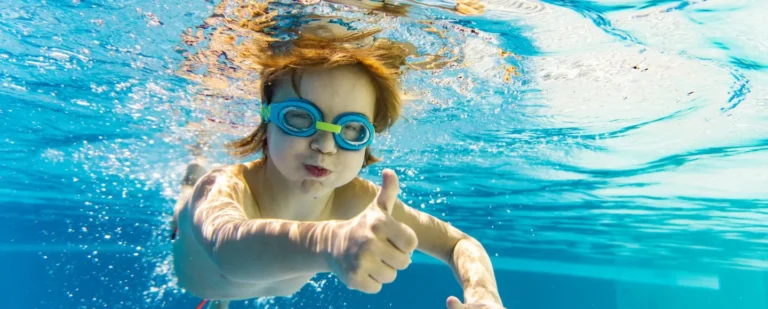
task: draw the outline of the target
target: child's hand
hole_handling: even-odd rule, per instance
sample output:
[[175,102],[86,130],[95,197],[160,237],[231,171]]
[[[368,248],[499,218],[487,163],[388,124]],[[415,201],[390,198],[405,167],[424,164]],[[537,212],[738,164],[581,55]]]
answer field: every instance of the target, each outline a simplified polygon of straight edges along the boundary
[[385,170],[382,174],[383,180],[381,189],[372,203],[359,215],[338,225],[334,230],[333,245],[330,264],[332,270],[349,288],[359,290],[366,293],[378,293],[384,283],[389,283],[395,280],[397,270],[405,269],[411,262],[411,255],[417,246],[417,239],[414,231],[406,225],[395,220],[391,215],[399,190],[399,184],[396,174],[390,170]]

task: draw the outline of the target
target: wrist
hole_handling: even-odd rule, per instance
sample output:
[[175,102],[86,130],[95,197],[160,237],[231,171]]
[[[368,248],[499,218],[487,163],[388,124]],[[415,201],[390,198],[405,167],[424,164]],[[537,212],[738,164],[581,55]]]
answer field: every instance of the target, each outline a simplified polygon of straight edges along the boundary
[[467,303],[492,303],[502,305],[501,300],[497,290],[481,286],[477,286],[475,287],[467,287],[464,292],[464,298]]
[[324,221],[320,222],[313,222],[316,226],[312,227],[314,237],[312,247],[315,248],[318,258],[318,262],[321,266],[322,272],[333,272],[335,263],[335,252],[338,251],[338,247],[341,242],[339,240],[341,237],[341,221]]

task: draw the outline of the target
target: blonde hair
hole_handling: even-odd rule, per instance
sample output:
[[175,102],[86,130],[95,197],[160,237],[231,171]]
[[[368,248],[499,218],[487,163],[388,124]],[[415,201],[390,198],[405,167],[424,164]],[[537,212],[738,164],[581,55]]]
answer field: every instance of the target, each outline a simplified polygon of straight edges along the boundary
[[[376,132],[380,133],[390,128],[400,118],[402,103],[400,79],[404,69],[411,69],[415,66],[406,62],[406,57],[416,54],[416,48],[413,44],[374,37],[382,30],[376,29],[354,32],[344,31],[340,34],[332,29],[333,23],[305,23],[298,21],[304,18],[310,21],[337,18],[333,16],[323,16],[313,15],[303,16],[290,15],[295,27],[279,26],[277,20],[285,17],[269,9],[269,0],[259,3],[246,0],[222,0],[210,17],[195,30],[189,29],[183,37],[183,44],[180,48],[186,60],[177,74],[199,83],[201,89],[194,99],[207,102],[199,105],[215,114],[221,113],[221,108],[206,101],[210,98],[219,98],[226,102],[237,100],[249,101],[260,95],[262,104],[270,104],[273,90],[283,81],[296,81],[293,77],[307,69],[329,69],[345,66],[358,66],[370,77],[376,93],[373,123]],[[266,158],[266,124],[262,123],[248,135],[225,144],[227,150],[234,157],[243,158],[259,152]],[[363,167],[381,161],[366,147]],[[285,41],[276,37],[292,37]],[[254,83],[252,78],[257,76],[259,81]]]
[[[332,38],[320,37],[306,34],[290,41],[253,42],[241,51],[240,57],[251,60],[254,69],[259,72],[261,84],[261,104],[270,104],[272,93],[278,81],[290,76],[292,81],[295,74],[305,69],[329,69],[344,66],[359,66],[368,74],[376,92],[375,110],[373,120],[375,132],[380,133],[390,128],[400,116],[402,103],[399,79],[402,73],[401,68],[406,62],[407,51],[399,45],[385,39],[375,39],[372,44],[361,44],[365,39],[372,38],[379,29]],[[266,132],[267,124],[262,122],[255,130],[248,135],[226,145],[232,155],[238,157],[246,157],[266,149]],[[366,147],[363,167],[382,161],[370,153],[370,147]],[[263,156],[267,158],[267,152],[263,151]]]

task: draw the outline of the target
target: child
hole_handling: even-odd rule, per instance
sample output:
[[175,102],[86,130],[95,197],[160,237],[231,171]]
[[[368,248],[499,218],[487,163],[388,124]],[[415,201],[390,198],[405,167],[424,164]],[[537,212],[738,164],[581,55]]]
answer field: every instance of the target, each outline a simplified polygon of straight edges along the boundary
[[206,172],[201,164],[190,164],[173,218],[177,228],[173,245],[174,267],[181,287],[200,298],[221,301],[218,308],[226,308],[228,301],[267,296],[282,296],[294,294],[318,272],[334,272],[347,287],[367,293],[376,293],[386,284],[395,280],[397,271],[409,267],[413,250],[419,250],[441,260],[451,267],[464,291],[464,303],[452,296],[446,300],[446,308],[503,308],[488,255],[478,241],[445,222],[408,206],[398,199],[398,178],[392,170],[383,170],[381,187],[357,176],[362,168],[380,161],[369,150],[377,135],[393,125],[399,116],[401,105],[398,89],[399,68],[406,62],[396,44],[379,39],[366,46],[351,44],[372,33],[331,40],[303,37],[282,46],[265,44],[241,53],[258,64],[261,81],[262,122],[250,135],[229,145],[233,153],[243,157],[262,151],[262,158],[250,162],[217,168]]

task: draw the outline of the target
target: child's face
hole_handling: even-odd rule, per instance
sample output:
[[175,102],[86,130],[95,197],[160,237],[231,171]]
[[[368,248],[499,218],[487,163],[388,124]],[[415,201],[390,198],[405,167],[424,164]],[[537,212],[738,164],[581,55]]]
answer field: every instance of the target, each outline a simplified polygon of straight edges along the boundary
[[[326,193],[349,182],[357,176],[363,164],[365,156],[364,149],[353,151],[340,149],[334,140],[333,133],[319,130],[313,135],[308,137],[299,137],[286,134],[274,123],[270,122],[267,129],[267,147],[269,160],[295,189],[312,196],[318,196]],[[321,111],[326,122],[330,122],[339,114],[350,112],[364,114],[371,122],[373,118],[376,98],[375,88],[363,68],[346,66],[332,69],[305,71],[298,84],[301,98],[313,102]],[[290,85],[290,81],[283,81],[278,86],[272,99],[273,102],[281,102],[285,100],[298,97]],[[319,166],[330,171],[327,175],[317,176],[313,175],[313,169],[307,165]]]

